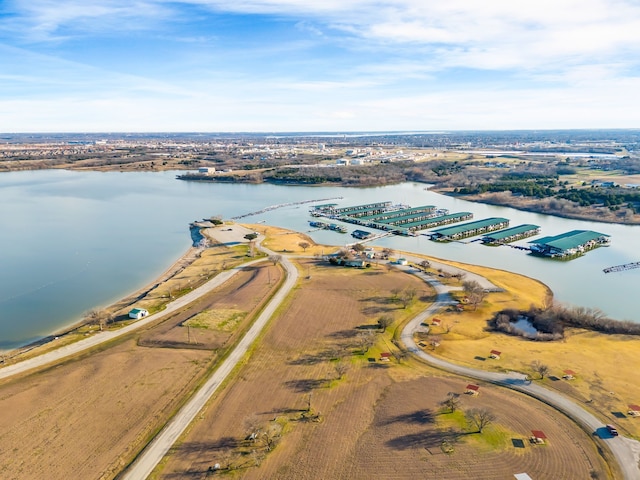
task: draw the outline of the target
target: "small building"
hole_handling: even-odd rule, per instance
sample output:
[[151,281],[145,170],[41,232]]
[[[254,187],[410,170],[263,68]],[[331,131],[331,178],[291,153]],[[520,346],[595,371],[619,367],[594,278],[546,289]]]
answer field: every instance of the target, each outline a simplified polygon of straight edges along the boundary
[[440,326],[442,321],[440,320],[442,319],[434,318],[431,322],[433,326]]
[[532,435],[530,438],[530,442],[533,444],[543,444],[546,442],[547,438],[543,431],[537,430],[532,430]]
[[576,372],[568,369],[563,371],[564,374],[562,378],[566,380],[571,380],[575,379]]
[[399,258],[396,263],[399,265],[407,266],[408,262],[406,258]]
[[640,415],[640,407],[639,405],[631,404],[628,407],[628,414],[633,417],[639,417]]
[[500,360],[501,352],[496,350],[495,350],[491,350],[490,353],[490,358],[498,360],[499,358]]
[[216,171],[215,167],[199,167],[197,171],[201,174],[209,175],[210,174],[214,174]]
[[387,352],[384,352],[380,354],[380,360],[382,361],[389,362],[391,357],[391,353]]
[[149,313],[146,309],[138,308],[133,308],[128,314],[129,318],[136,319],[140,319],[149,315]]
[[514,474],[515,479],[518,480],[534,480],[526,473],[517,473],[519,474]]
[[474,384],[469,384],[466,386],[465,393],[473,396],[477,396],[479,393],[479,386]]

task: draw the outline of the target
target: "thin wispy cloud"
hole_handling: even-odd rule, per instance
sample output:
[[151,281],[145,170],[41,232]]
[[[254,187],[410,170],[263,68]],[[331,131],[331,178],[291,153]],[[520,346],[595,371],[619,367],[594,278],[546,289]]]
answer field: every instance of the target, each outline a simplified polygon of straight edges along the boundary
[[[630,0],[540,0],[535,2],[448,0],[327,0],[320,2],[300,0],[7,0],[0,6],[0,130],[41,129],[74,129],[77,124],[92,130],[138,129],[143,130],[233,130],[358,129],[523,128],[636,127],[640,125],[640,100],[636,100],[640,77],[640,4]],[[52,120],[64,107],[63,121]]]

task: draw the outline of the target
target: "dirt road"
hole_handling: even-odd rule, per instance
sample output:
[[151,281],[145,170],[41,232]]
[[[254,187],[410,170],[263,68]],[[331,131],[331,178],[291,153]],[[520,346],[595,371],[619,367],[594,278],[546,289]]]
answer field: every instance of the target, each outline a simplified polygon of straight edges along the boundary
[[614,456],[623,475],[626,480],[640,480],[639,462],[640,454],[640,442],[620,436],[615,438],[607,434],[602,421],[569,399],[560,394],[533,383],[523,374],[515,372],[504,373],[488,372],[454,364],[428,354],[416,346],[413,336],[422,323],[452,302],[449,294],[450,288],[412,267],[404,267],[403,270],[417,275],[435,288],[437,295],[436,301],[428,308],[406,325],[402,333],[401,340],[409,351],[423,359],[432,365],[450,372],[513,389],[531,396],[557,409],[579,424],[590,432],[601,437]]

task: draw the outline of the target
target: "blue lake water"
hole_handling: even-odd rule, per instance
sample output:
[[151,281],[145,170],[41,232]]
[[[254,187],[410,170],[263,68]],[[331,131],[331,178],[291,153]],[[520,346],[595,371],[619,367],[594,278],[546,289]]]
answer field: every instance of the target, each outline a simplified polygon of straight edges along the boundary
[[[341,196],[340,205],[345,206],[384,200],[412,205],[434,205],[452,211],[472,211],[475,219],[496,216],[510,218],[512,227],[524,222],[542,226],[542,235],[553,235],[575,229],[595,230],[612,236],[612,246],[597,249],[578,259],[562,262],[538,258],[508,247],[488,247],[475,243],[434,244],[425,237],[389,237],[377,241],[377,245],[429,254],[437,257],[509,270],[537,278],[551,287],[558,301],[599,308],[614,318],[640,321],[640,316],[632,301],[640,283],[640,269],[604,275],[602,268],[640,260],[640,226],[628,226],[570,220],[470,202],[429,192],[422,184],[408,183],[385,187],[363,188],[220,184],[177,181],[174,172],[145,173],[48,171],[4,172],[0,177],[0,349],[9,349],[40,338],[79,320],[87,310],[106,305],[147,284],[160,274],[188,249],[191,243],[188,226],[191,221],[220,214],[226,218],[259,210],[270,205]],[[300,231],[309,231],[308,204],[282,208],[242,219],[248,223],[263,222]],[[351,241],[351,236],[328,231],[310,232],[316,242],[338,245]]]

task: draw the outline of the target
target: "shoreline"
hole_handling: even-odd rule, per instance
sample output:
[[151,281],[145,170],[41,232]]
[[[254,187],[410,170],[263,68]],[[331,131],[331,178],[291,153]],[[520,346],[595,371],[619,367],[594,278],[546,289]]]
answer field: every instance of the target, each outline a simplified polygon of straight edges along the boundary
[[[198,248],[191,246],[166,269],[158,276],[154,277],[142,287],[130,293],[116,301],[100,309],[113,314],[131,305],[140,298],[159,286],[182,271],[188,266],[197,258]],[[0,350],[0,357],[3,363],[5,361],[26,353],[34,349],[45,345],[58,338],[72,333],[78,329],[91,323],[89,320],[83,320],[72,322],[35,341],[7,350]]]

